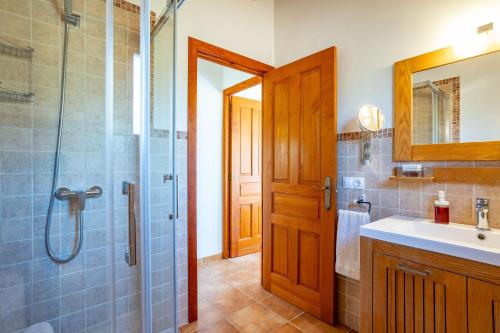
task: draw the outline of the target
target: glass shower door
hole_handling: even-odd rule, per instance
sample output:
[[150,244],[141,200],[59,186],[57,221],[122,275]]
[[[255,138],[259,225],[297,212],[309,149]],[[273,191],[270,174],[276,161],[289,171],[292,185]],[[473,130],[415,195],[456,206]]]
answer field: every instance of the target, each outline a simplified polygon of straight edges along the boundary
[[[21,332],[34,325],[35,332],[175,332],[175,236],[173,220],[173,187],[172,120],[158,128],[154,127],[153,112],[160,114],[162,119],[173,119],[173,79],[164,85],[163,79],[158,81],[159,90],[154,90],[151,76],[152,103],[156,95],[170,94],[170,99],[155,111],[149,107],[150,61],[149,57],[150,25],[159,16],[151,13],[146,0],[144,8],[126,1],[78,0],[54,1],[35,0],[31,1],[0,1],[0,156],[0,325],[2,333]],[[161,38],[155,39],[155,44],[164,48],[164,55],[173,59],[174,7],[167,11],[171,26]],[[158,79],[165,70],[173,75],[173,60],[158,68]],[[133,244],[136,250],[136,261],[131,260]]]
[[175,77],[174,65],[175,47],[175,21],[176,1],[170,1],[166,7],[156,15],[155,22],[151,30],[151,84],[149,122],[148,120],[150,140],[149,151],[150,209],[149,216],[151,223],[150,233],[151,237],[151,281],[150,285],[151,297],[152,332],[176,332],[176,269],[175,252],[176,244],[174,192],[177,180],[174,169],[175,121],[174,113],[175,91],[174,87]]

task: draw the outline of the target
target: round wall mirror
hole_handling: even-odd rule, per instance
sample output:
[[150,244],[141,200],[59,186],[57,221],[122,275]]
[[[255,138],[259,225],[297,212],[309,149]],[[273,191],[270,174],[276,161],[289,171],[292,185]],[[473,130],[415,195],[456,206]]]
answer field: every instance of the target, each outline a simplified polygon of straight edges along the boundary
[[376,132],[380,131],[383,127],[385,119],[381,111],[378,107],[371,105],[365,105],[360,109],[358,117],[359,123],[362,130],[372,132]]

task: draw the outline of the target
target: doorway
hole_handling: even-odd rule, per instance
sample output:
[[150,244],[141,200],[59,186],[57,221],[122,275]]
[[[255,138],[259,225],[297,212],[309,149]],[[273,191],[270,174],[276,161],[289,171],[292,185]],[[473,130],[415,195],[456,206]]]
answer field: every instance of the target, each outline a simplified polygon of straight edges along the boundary
[[261,168],[262,156],[262,78],[257,75],[224,90],[223,143],[224,148],[223,163],[223,225],[222,258],[233,258],[259,252],[262,248],[262,172]]
[[198,59],[197,134],[197,158],[199,162],[197,170],[198,187],[197,206],[197,259],[201,261],[210,257],[232,258],[261,251],[262,236],[261,209],[261,102],[262,91],[261,78],[250,74],[205,60]]
[[[263,293],[302,311],[303,320],[316,320],[323,325],[334,323],[335,304],[334,299],[335,222],[336,200],[335,193],[332,189],[336,182],[336,52],[334,47],[330,48],[276,69],[251,59],[206,43],[190,38],[188,56],[188,315],[190,323],[198,320],[198,273],[203,274],[197,258],[197,226],[200,213],[197,206],[198,188],[198,114],[198,58],[263,77],[262,132],[262,158],[260,164],[262,171],[262,213],[257,210],[255,214],[262,219],[262,281],[257,285]],[[219,300],[221,304],[209,304],[208,309],[222,308],[225,301],[241,303],[231,291],[225,290]],[[222,275],[223,282],[234,278],[234,271]],[[242,322],[248,317],[244,313],[253,309],[240,309]],[[244,215],[251,216],[252,208],[245,207]],[[240,258],[224,260],[214,259],[226,263]],[[224,151],[229,153],[230,145],[224,145]],[[226,165],[226,171],[233,177],[230,167]],[[228,201],[230,191],[226,191],[225,201]],[[241,193],[242,183],[235,192]],[[242,211],[241,204],[236,210]],[[253,219],[245,217],[248,222]]]

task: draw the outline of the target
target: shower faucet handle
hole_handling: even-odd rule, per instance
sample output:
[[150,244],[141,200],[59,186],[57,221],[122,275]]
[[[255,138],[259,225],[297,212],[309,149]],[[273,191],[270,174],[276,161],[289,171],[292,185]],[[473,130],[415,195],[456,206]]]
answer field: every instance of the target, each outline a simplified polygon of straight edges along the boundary
[[79,208],[82,212],[85,208],[87,198],[97,198],[101,196],[103,192],[102,188],[98,186],[93,186],[86,191],[73,191],[68,188],[64,187],[57,189],[55,193],[55,197],[59,200],[63,201],[64,200],[69,200],[73,198],[78,198]]

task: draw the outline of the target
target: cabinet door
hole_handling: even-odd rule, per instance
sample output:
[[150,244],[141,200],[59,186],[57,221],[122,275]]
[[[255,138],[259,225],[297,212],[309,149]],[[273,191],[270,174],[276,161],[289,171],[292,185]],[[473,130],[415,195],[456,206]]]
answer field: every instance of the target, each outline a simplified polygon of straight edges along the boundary
[[471,278],[467,278],[468,288],[468,307],[469,329],[469,333],[500,333],[500,286]]
[[463,276],[388,256],[375,254],[373,264],[373,332],[447,332],[454,333],[467,332],[467,303],[466,278]]

